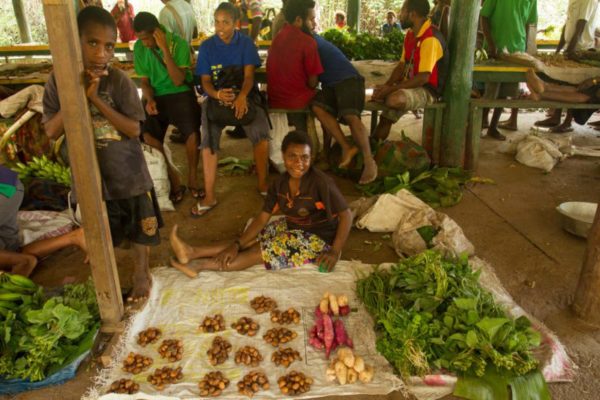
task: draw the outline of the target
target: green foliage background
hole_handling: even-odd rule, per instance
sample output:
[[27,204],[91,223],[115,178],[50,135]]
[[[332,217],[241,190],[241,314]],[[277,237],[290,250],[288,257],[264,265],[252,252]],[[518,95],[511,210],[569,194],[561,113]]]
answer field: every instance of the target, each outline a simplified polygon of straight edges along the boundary
[[[361,6],[361,30],[371,33],[378,33],[381,25],[384,21],[387,10],[399,11],[403,0],[363,0]],[[551,38],[556,38],[560,33],[560,28],[564,22],[568,0],[538,0],[539,28],[544,28],[551,25],[557,26]],[[3,0],[0,3],[0,46],[6,46],[20,43],[18,28],[11,1]],[[44,18],[40,0],[22,0],[31,30],[33,41],[37,43],[47,43],[47,38]],[[347,10],[347,0],[322,0],[317,2],[320,29],[325,30],[332,27],[336,10]],[[212,12],[222,0],[190,0],[196,13],[200,28],[204,32],[208,33],[212,32]],[[163,6],[161,0],[130,0],[136,12],[147,11],[157,14]],[[281,0],[263,0],[263,7],[273,7],[278,10],[281,6]],[[103,4],[107,9],[111,9],[117,0],[104,0]]]

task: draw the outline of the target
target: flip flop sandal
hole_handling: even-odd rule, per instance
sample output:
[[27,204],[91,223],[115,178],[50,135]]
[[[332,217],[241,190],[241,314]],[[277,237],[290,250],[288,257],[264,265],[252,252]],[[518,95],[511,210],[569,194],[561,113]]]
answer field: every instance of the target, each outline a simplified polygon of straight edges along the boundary
[[170,193],[169,198],[174,204],[177,204],[182,201],[185,193],[187,189],[187,187],[181,184],[178,188]]
[[190,213],[192,218],[199,218],[203,216],[215,207],[216,207],[218,203],[208,206],[203,206],[199,204],[199,202],[191,208]]
[[560,122],[556,124],[551,121],[541,120],[542,121],[538,121],[534,122],[534,126],[541,127],[549,127],[549,128],[557,126],[561,123]]
[[190,192],[193,198],[196,199],[203,199],[206,195],[204,189],[196,188],[189,187]]
[[562,127],[559,126],[549,129],[549,132],[552,133],[562,134],[563,133],[573,132],[575,128],[571,127]]

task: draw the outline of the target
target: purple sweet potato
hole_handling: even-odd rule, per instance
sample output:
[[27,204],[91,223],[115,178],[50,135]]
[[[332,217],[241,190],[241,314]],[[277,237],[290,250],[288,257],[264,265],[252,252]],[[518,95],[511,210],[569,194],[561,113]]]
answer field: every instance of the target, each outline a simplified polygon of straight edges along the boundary
[[315,337],[311,337],[308,342],[309,344],[319,350],[324,348],[325,346],[323,342],[317,338]]
[[334,325],[332,320],[329,315],[325,314],[323,317],[324,335],[323,341],[324,341],[326,353],[326,358],[328,359],[331,351],[335,336]]
[[340,306],[339,308],[339,312],[340,316],[345,316],[349,314],[350,312],[350,308],[347,304],[346,306]]
[[347,345],[347,346],[352,348],[353,347],[353,343],[351,339],[349,337],[346,331],[342,320],[338,319],[333,323],[334,327],[336,340],[339,345]]

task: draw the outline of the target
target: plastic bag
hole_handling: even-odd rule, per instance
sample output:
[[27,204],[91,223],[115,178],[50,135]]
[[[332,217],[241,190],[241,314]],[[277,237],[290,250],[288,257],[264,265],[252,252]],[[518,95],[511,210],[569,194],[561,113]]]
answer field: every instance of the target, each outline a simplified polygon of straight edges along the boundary
[[516,160],[525,165],[532,167],[541,169],[549,173],[557,163],[566,157],[559,149],[558,145],[547,139],[534,136],[529,136],[517,144],[517,149]]
[[278,171],[281,173],[285,172],[285,168],[281,151],[281,146],[283,139],[291,129],[288,125],[287,114],[283,113],[270,113],[269,116],[272,125],[271,138],[269,142],[269,158]]
[[429,208],[429,206],[413,195],[408,190],[403,189],[394,195],[390,194],[386,194],[380,195],[376,202],[361,215],[357,215],[356,226],[361,229],[367,229],[372,232],[394,232],[397,228],[401,220],[407,215],[424,208]]
[[150,175],[152,179],[159,207],[161,211],[174,211],[175,209],[173,204],[169,198],[170,190],[171,189],[167,169],[167,165],[164,156],[157,150],[146,144],[141,144]]

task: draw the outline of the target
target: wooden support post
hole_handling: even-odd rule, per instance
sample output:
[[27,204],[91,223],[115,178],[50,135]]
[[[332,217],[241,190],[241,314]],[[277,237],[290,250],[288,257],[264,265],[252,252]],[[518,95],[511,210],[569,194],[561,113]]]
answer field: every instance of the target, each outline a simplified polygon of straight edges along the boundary
[[444,115],[444,128],[442,134],[442,149],[441,164],[447,166],[463,166],[465,150],[465,143],[470,96],[472,84],[472,75],[479,8],[480,4],[479,0],[452,1],[450,28],[448,43],[450,62],[444,93],[444,100],[446,104]]
[[83,64],[73,0],[43,0],[44,10],[50,47],[53,58],[53,63],[69,151],[69,156],[77,190],[78,201],[80,205],[93,278],[101,317],[105,323],[116,323],[122,319],[123,306],[118,276],[105,205],[103,199],[91,119],[83,84]]
[[483,108],[476,106],[471,106],[469,113],[469,123],[466,141],[465,159],[464,166],[467,170],[475,171],[478,167],[479,147],[481,134],[483,115]]
[[360,0],[349,0],[347,7],[346,18],[347,26],[354,31],[359,32],[360,30]]
[[15,15],[18,25],[20,35],[21,43],[31,43],[32,39],[30,30],[28,22],[26,18],[26,14],[24,9],[23,0],[12,0],[13,7]]
[[586,251],[584,257],[584,261],[575,295],[575,299],[573,305],[574,312],[582,319],[586,322],[600,328],[600,207],[596,214],[593,224],[588,234]]

